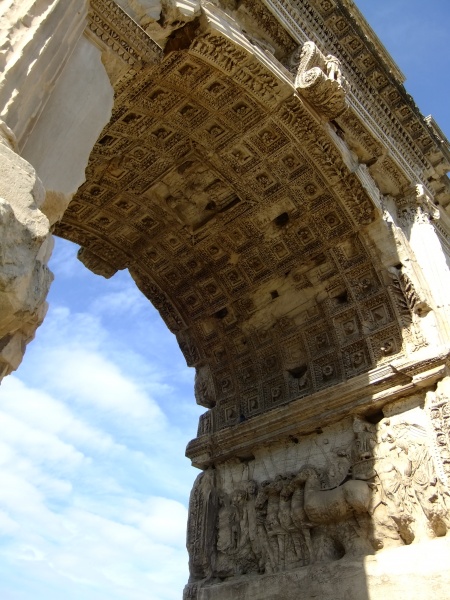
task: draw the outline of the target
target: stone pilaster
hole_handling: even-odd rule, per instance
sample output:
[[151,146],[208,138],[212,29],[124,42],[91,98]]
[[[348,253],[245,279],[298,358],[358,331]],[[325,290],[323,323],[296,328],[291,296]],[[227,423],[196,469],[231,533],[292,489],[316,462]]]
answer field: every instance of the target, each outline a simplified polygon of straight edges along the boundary
[[18,147],[22,149],[51,94],[53,88],[76,44],[85,29],[89,0],[24,0],[20,2],[8,2],[8,7],[2,7],[2,22],[0,28],[0,44],[2,48],[0,59],[0,117],[14,132],[18,141]]
[[398,205],[398,220],[408,240],[416,262],[422,273],[432,299],[436,320],[438,334],[441,342],[446,343],[450,342],[450,273],[442,247],[433,223],[440,218],[439,208],[433,202],[423,185],[416,185]]

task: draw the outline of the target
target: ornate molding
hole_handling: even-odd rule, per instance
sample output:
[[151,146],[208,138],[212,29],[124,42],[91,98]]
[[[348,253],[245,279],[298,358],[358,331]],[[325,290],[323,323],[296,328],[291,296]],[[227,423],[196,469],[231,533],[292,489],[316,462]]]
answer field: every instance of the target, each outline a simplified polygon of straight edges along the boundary
[[439,209],[433,202],[431,198],[427,193],[423,185],[419,184],[398,203],[398,217],[401,224],[406,227],[415,224],[428,224],[439,219],[440,215]]
[[440,391],[438,385],[438,391],[428,393],[426,406],[432,428],[434,435],[431,441],[431,445],[434,452],[439,473],[443,480],[448,484],[450,476],[450,404],[449,399],[445,394]]
[[152,64],[159,62],[162,56],[162,50],[136,22],[113,0],[91,0],[91,7],[88,26],[90,31],[97,37],[100,42],[108,47],[124,61],[131,66],[136,66],[137,63]]
[[341,71],[341,63],[336,57],[330,54],[325,56],[318,48],[314,42],[308,41],[303,46],[300,58],[300,62],[294,85],[298,92],[303,96],[322,114],[328,119],[334,119],[346,110],[347,106],[345,101],[346,91],[344,78]]
[[292,37],[302,46],[309,38],[321,49],[325,48],[340,60],[345,68],[349,86],[347,98],[350,109],[368,128],[374,138],[388,148],[396,164],[396,169],[402,171],[411,182],[417,180],[418,173],[425,178],[425,174],[433,171],[428,155],[431,148],[440,153],[439,141],[427,125],[423,117],[400,85],[401,77],[392,75],[367,45],[367,40],[361,32],[365,30],[359,21],[349,18],[347,6],[343,7],[341,2],[326,0],[313,0],[300,2],[296,0],[264,0],[264,4],[280,21]]
[[[352,412],[375,411],[386,404],[400,398],[405,398],[421,389],[432,386],[445,375],[449,356],[448,348],[436,353],[424,347],[416,356],[415,360],[396,360],[391,363],[387,363],[349,381],[315,393],[306,398],[299,398],[286,406],[280,406],[271,411],[237,423],[233,427],[212,433],[208,432],[193,440],[187,445],[186,454],[196,467],[201,469],[226,461],[233,456],[240,455],[245,456],[251,454],[254,448],[261,444],[266,445],[281,439],[287,439],[291,436],[306,435],[315,431],[319,422],[322,428],[337,422]],[[207,411],[204,419],[213,418],[212,411]]]

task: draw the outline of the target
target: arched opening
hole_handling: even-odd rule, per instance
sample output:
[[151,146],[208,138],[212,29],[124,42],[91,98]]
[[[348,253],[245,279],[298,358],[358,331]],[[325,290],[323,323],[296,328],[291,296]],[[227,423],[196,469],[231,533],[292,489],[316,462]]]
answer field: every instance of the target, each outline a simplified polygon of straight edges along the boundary
[[[307,489],[297,466],[313,461],[309,476],[312,498],[303,504],[312,510],[315,494],[330,493],[357,478],[367,493],[375,462],[397,454],[398,466],[385,469],[382,476],[405,475],[402,493],[416,492],[410,471],[418,456],[430,466],[424,440],[426,435],[442,440],[438,427],[448,410],[435,384],[444,371],[445,356],[420,351],[445,337],[444,328],[422,337],[419,322],[433,310],[413,287],[418,281],[398,225],[397,209],[409,184],[407,159],[401,170],[351,114],[336,112],[320,98],[293,92],[293,75],[277,63],[289,55],[267,47],[267,37],[257,40],[230,25],[206,31],[204,18],[170,37],[162,64],[134,60],[145,45],[142,30],[126,20],[132,43],[105,31],[112,25],[96,18],[117,7],[99,0],[90,31],[122,58],[106,63],[109,76],[134,64],[117,87],[113,117],[95,145],[84,183],[55,231],[84,245],[79,258],[93,271],[109,278],[118,269],[129,268],[138,286],[159,309],[170,329],[176,333],[187,362],[197,368],[196,398],[208,411],[201,417],[198,436],[188,448],[189,458],[206,472],[194,484],[189,525],[192,577],[186,598],[209,597],[232,590],[240,575],[266,575],[310,565],[313,554],[306,532],[293,537],[286,506],[294,502],[293,478]],[[83,298],[96,317],[59,311],[58,334],[76,329],[75,341],[41,354],[44,374],[57,371],[57,384],[48,393],[66,395],[72,412],[65,415],[78,431],[74,408],[97,407],[100,416],[93,424],[117,423],[115,432],[133,469],[132,498],[125,511],[120,506],[120,526],[111,525],[115,504],[109,505],[106,519],[91,518],[105,499],[97,490],[96,505],[54,479],[44,479],[55,505],[72,492],[83,529],[103,525],[101,540],[145,542],[128,528],[165,528],[167,501],[139,504],[135,497],[146,493],[142,479],[149,461],[138,453],[137,442],[145,437],[146,450],[169,456],[179,442],[164,426],[164,415],[150,399],[157,391],[151,369],[143,383],[138,350],[127,361],[104,329],[101,319],[119,306],[127,313],[119,328],[143,318],[133,289],[122,276],[111,280],[113,292],[94,301],[88,291]],[[340,522],[323,538],[324,515],[316,515],[312,541],[330,546],[323,553],[339,581],[339,559],[381,549],[383,540],[372,535],[368,506],[363,504],[361,523]],[[261,489],[268,493],[265,527],[272,556],[268,559],[246,534],[245,523]],[[411,544],[413,528],[397,515],[392,489],[381,530],[394,530],[393,545]],[[339,80],[339,60],[307,46],[329,88]],[[386,113],[391,124],[402,114],[405,131],[418,116],[409,99],[397,106],[395,93],[388,102],[399,114]],[[421,535],[436,515],[417,493],[413,502]],[[130,476],[118,467],[104,486],[120,498],[119,484]],[[132,574],[122,564],[104,577],[126,587]],[[111,458],[118,449],[108,445],[107,432],[100,428],[98,436]],[[91,536],[90,559],[108,551]],[[365,572],[359,564],[351,579],[365,590]],[[372,74],[370,62],[360,61],[353,75]],[[60,573],[69,573],[70,554],[56,560]],[[63,524],[75,544],[77,523],[68,519]],[[159,544],[166,566],[179,558]],[[372,91],[384,90],[383,78],[374,73]],[[141,327],[136,341],[140,350],[149,343]],[[322,0],[318,11],[327,16],[334,3]],[[28,546],[22,556],[39,561],[41,555]],[[359,56],[359,41],[341,38]],[[265,588],[264,595],[280,595],[276,576],[271,591]],[[75,401],[69,390],[81,380],[83,384]],[[426,403],[431,404],[434,431],[427,422]],[[419,208],[433,208],[424,190]],[[414,192],[409,199],[408,217],[419,198]],[[431,535],[442,535],[446,527],[435,523]],[[147,562],[156,549],[143,543]],[[174,484],[171,476],[160,483],[162,491]],[[135,429],[120,416],[129,410]],[[173,514],[180,515],[180,504],[169,504]],[[441,185],[430,176],[424,185]],[[283,519],[285,531],[272,526]],[[108,386],[98,375],[99,371],[107,374]],[[403,413],[416,420],[404,424]],[[248,555],[242,562],[241,543]],[[44,428],[56,427],[49,419]]]
[[49,297],[50,309],[34,343],[29,346],[23,367],[2,382],[0,465],[3,491],[0,498],[1,572],[4,589],[19,589],[14,582],[19,576],[30,582],[37,597],[45,597],[50,582],[63,582],[69,598],[93,598],[99,585],[109,598],[146,598],[150,588],[154,597],[179,599],[188,576],[185,536],[189,493],[196,473],[189,468],[184,455],[186,443],[196,435],[198,417],[202,410],[193,399],[193,370],[187,367],[175,338],[124,270],[108,281],[89,272],[76,257],[77,247],[58,238],[51,263],[55,278]]

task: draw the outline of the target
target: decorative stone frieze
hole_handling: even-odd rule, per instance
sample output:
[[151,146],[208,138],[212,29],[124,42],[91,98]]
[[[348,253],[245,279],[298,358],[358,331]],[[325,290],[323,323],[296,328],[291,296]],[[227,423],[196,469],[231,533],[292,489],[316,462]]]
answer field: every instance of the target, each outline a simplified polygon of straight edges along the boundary
[[90,7],[91,11],[89,15],[89,30],[126,63],[135,68],[143,63],[155,63],[161,55],[162,50],[129,16],[114,0],[91,0]]
[[[445,536],[449,525],[447,484],[436,461],[431,443],[433,435],[425,411],[417,406],[417,399],[398,415],[395,404],[391,404],[386,416],[374,424],[358,416],[309,436],[291,436],[278,444],[255,445],[245,460],[230,460],[200,474],[191,493],[188,538],[192,582],[241,579],[243,575],[273,574],[350,557],[374,554],[382,549],[419,543],[422,539]],[[433,424],[442,422],[438,411],[445,411],[445,403],[432,403]],[[438,428],[437,438],[443,435]]]

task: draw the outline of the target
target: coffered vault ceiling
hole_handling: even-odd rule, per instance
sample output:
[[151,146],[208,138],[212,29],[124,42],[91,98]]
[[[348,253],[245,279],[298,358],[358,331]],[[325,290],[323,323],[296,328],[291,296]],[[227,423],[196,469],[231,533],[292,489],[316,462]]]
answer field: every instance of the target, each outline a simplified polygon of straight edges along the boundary
[[139,70],[131,70],[118,86],[112,118],[94,147],[83,183],[55,232],[81,245],[80,259],[95,272],[109,277],[118,269],[128,268],[137,284],[176,335],[188,364],[197,367],[196,401],[211,409],[208,428],[218,429],[358,375],[402,352],[411,322],[398,281],[389,276],[368,246],[367,227],[379,217],[370,197],[357,176],[344,163],[338,148],[339,138],[295,91],[292,74],[255,47],[250,53],[232,34],[211,30],[195,35],[188,29],[168,43],[164,57]]

